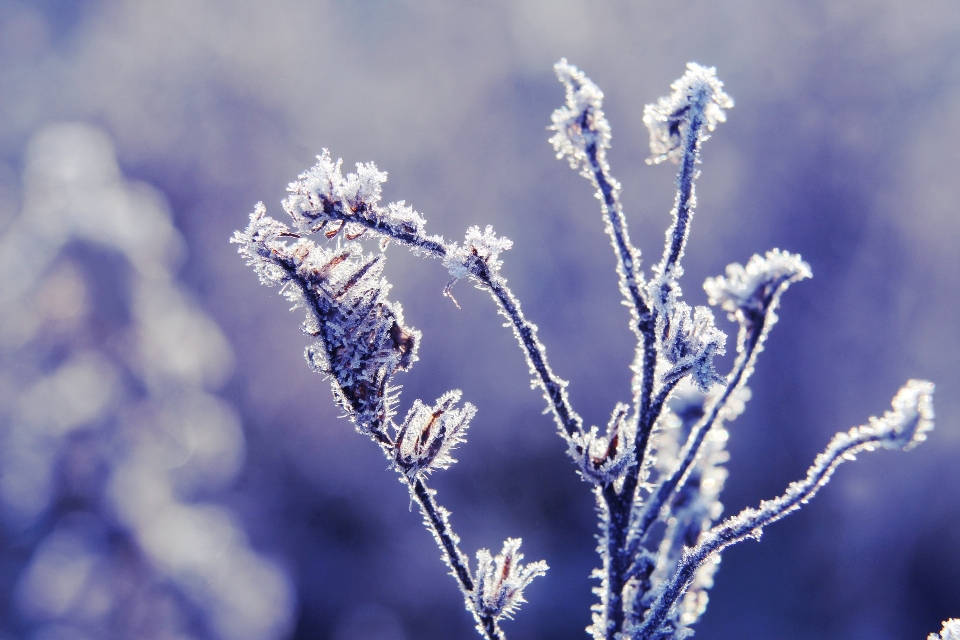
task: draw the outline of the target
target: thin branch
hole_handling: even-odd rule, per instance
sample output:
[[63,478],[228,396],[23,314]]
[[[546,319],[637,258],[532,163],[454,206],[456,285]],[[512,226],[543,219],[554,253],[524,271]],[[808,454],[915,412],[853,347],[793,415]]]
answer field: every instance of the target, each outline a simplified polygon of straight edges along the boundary
[[[559,427],[567,437],[582,431],[582,420],[572,407],[565,389],[567,383],[554,374],[548,363],[545,348],[536,335],[537,327],[528,321],[523,314],[519,302],[506,284],[505,280],[489,270],[483,261],[476,256],[469,256],[463,266],[475,281],[490,292],[497,303],[502,314],[508,319],[534,373]],[[336,206],[323,213],[326,219],[356,224],[402,244],[417,252],[445,261],[450,258],[450,247],[438,236],[426,236],[418,230],[387,223],[380,208],[363,207],[356,211],[345,212],[343,206]]]
[[835,469],[845,461],[853,460],[860,451],[872,451],[879,446],[888,449],[909,448],[926,437],[925,433],[932,427],[932,399],[933,385],[927,381],[910,380],[893,399],[893,409],[880,418],[871,418],[868,424],[835,435],[823,452],[819,454],[803,480],[792,483],[780,497],[761,503],[758,508],[748,508],[706,532],[695,547],[683,555],[674,578],[663,586],[662,591],[648,612],[642,623],[631,635],[632,640],[649,640],[660,629],[672,609],[693,581],[698,570],[711,558],[727,547],[748,538],[759,539],[763,528],[798,509],[812,498],[828,482]]
[[[643,279],[639,269],[640,253],[630,242],[626,221],[619,198],[620,184],[611,176],[605,153],[610,143],[610,126],[602,111],[603,93],[584,73],[562,59],[554,68],[557,75],[566,88],[566,104],[553,112],[551,129],[556,132],[551,141],[559,158],[566,157],[572,168],[580,168],[581,174],[592,182],[602,205],[606,232],[610,238],[617,261],[617,270],[621,292],[631,310],[631,328],[638,340],[637,352],[632,367],[633,413],[638,426],[633,448],[639,458],[644,452],[645,435],[642,427],[651,402],[656,361],[654,318],[645,296]],[[632,468],[627,475],[624,494],[630,499],[637,474],[636,468]],[[637,468],[642,466],[642,460],[638,460]]]
[[660,482],[656,491],[644,505],[639,515],[632,524],[627,550],[628,555],[633,556],[637,553],[652,525],[658,518],[663,507],[671,501],[678,487],[682,486],[692,466],[707,435],[717,420],[730,398],[736,390],[745,385],[753,371],[757,353],[762,342],[761,337],[766,335],[763,325],[764,320],[760,320],[759,326],[747,336],[723,393],[712,405],[710,409],[692,430],[685,445],[681,461],[669,477]]
[[505,636],[494,618],[478,614],[470,598],[475,590],[475,584],[469,568],[469,562],[459,547],[459,539],[450,527],[447,511],[434,500],[435,491],[428,488],[419,476],[414,480],[407,481],[424,517],[440,548],[444,558],[467,600],[467,607],[474,615],[488,640],[505,640]]

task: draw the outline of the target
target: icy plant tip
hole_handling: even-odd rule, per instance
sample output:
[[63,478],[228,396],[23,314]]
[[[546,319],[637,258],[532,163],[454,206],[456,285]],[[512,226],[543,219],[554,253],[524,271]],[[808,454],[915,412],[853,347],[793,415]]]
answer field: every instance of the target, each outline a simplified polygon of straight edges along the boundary
[[[693,307],[682,299],[682,261],[696,205],[695,189],[702,146],[733,105],[714,69],[691,63],[670,94],[645,108],[643,119],[650,131],[651,163],[677,162],[677,191],[661,259],[646,276],[640,269],[640,252],[631,242],[617,182],[605,157],[613,134],[602,109],[603,93],[582,71],[562,59],[554,68],[565,91],[565,103],[552,114],[552,148],[594,186],[636,343],[629,397],[614,405],[605,431],[584,424],[566,392],[567,383],[553,372],[544,346],[500,272],[501,254],[513,246],[490,227],[470,226],[460,244],[427,233],[424,217],[402,201],[380,204],[387,174],[368,161],[346,175],[325,149],[315,165],[292,182],[283,204],[293,227],[270,218],[258,203],[247,228],[232,238],[265,285],[278,286],[293,306],[304,310],[303,332],[314,340],[305,353],[311,367],[329,378],[335,399],[348,419],[379,446],[416,503],[484,639],[506,640],[500,623],[515,614],[531,581],[548,570],[545,561],[523,564],[519,538],[508,538],[498,556],[481,548],[474,572],[446,511],[426,483],[433,472],[450,467],[476,409],[454,389],[431,405],[414,399],[401,422],[395,419],[401,391],[394,378],[415,364],[421,334],[406,324],[400,304],[387,298],[391,287],[383,276],[387,245],[398,244],[421,256],[436,258],[452,277],[443,294],[465,277],[490,294],[512,330],[579,475],[592,487],[599,516],[597,597],[589,632],[595,640],[679,640],[693,634],[692,626],[704,615],[722,551],[732,544],[760,536],[763,528],[800,508],[825,485],[840,464],[870,450],[910,448],[925,438],[933,425],[932,382],[909,380],[895,396],[889,412],[835,436],[802,478],[788,486],[783,494],[725,519],[720,495],[727,476],[729,425],[743,410],[751,395],[747,384],[775,322],[781,298],[790,286],[813,275],[799,255],[777,249],[728,266],[725,275],[707,279],[703,285],[711,305],[718,305],[738,327],[737,356],[729,372],[718,372],[715,358],[725,353],[727,336],[708,307]],[[929,640],[960,640],[960,622],[950,620]],[[366,254],[361,240],[374,239],[377,250]]]
[[733,107],[733,100],[723,90],[723,84],[716,76],[716,68],[704,67],[695,63],[689,63],[685,74],[671,85],[672,93],[645,107],[643,119],[651,134],[650,147],[652,155],[647,163],[658,164],[668,159],[675,163],[680,161],[687,152],[685,148],[692,137],[698,136],[704,141],[709,135],[698,132],[702,127],[712,133],[718,124],[726,120],[725,110]]

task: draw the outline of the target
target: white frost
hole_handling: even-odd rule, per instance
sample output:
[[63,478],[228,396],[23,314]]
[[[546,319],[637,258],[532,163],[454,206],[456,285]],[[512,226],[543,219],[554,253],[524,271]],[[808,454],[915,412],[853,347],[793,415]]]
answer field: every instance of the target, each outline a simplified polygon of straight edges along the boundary
[[[645,105],[643,120],[650,132],[650,147],[652,155],[647,163],[658,164],[668,159],[677,163],[683,154],[683,142],[686,132],[694,118],[699,118],[707,131],[713,131],[718,123],[726,121],[725,109],[733,108],[733,100],[722,90],[723,84],[716,76],[716,67],[704,67],[695,63],[688,63],[686,74],[671,84],[672,94],[660,98],[656,104]],[[700,133],[700,141],[707,140],[708,134]]]
[[602,110],[603,92],[585,74],[576,67],[562,59],[553,66],[559,80],[564,84],[566,91],[566,104],[553,112],[551,130],[556,132],[550,139],[559,160],[566,157],[573,169],[587,163],[586,147],[594,144],[599,150],[610,148],[611,130]]
[[960,619],[949,619],[951,620],[944,621],[942,630],[939,635],[937,634],[931,634],[928,636],[928,640],[960,640]]
[[738,263],[729,264],[726,269],[726,275],[707,279],[703,285],[711,305],[719,305],[731,314],[735,314],[738,310],[751,311],[764,311],[769,298],[780,286],[812,277],[811,267],[802,260],[799,254],[792,254],[775,248],[762,257],[755,253],[744,267]]
[[510,618],[523,601],[523,590],[535,577],[544,575],[549,568],[543,560],[522,565],[523,554],[518,552],[522,541],[518,538],[508,538],[505,543],[501,552],[494,558],[487,549],[481,549],[476,553],[478,564],[476,586],[472,597],[475,609],[480,616],[493,619]]

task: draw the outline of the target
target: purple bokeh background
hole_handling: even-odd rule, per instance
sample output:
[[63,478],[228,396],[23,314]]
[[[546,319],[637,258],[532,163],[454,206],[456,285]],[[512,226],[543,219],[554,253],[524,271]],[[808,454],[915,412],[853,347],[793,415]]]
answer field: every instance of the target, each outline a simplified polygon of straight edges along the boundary
[[[729,477],[723,499],[728,514],[778,494],[804,471],[832,434],[884,411],[899,386],[913,376],[936,382],[937,427],[927,443],[908,453],[877,452],[843,467],[809,507],[726,553],[697,638],[923,639],[960,610],[960,220],[960,6],[954,0],[605,2],[524,0],[486,3],[137,0],[0,2],[0,223],[5,229],[22,208],[26,150],[32,137],[51,122],[82,122],[101,129],[113,141],[123,176],[151,184],[164,196],[187,249],[177,277],[232,345],[234,369],[217,394],[240,413],[247,455],[235,480],[202,496],[233,512],[253,548],[287,575],[297,601],[287,638],[418,640],[474,637],[471,619],[406,493],[374,446],[337,415],[327,383],[306,367],[298,321],[275,292],[263,288],[226,241],[260,199],[276,217],[286,186],[325,147],[346,163],[373,160],[390,175],[384,199],[404,199],[427,218],[428,231],[459,239],[470,224],[490,225],[515,242],[502,267],[585,421],[602,426],[615,402],[626,398],[633,347],[596,201],[588,184],[552,155],[545,129],[563,94],[550,66],[564,55],[601,86],[613,130],[612,171],[621,183],[631,235],[650,265],[659,255],[673,197],[673,165],[650,167],[641,107],[664,93],[690,60],[715,67],[737,105],[706,146],[683,282],[688,299],[703,305],[702,280],[775,246],[804,255],[815,277],[790,289],[755,376],[747,412],[731,425]],[[401,409],[458,387],[480,409],[456,465],[433,480],[468,553],[520,535],[528,559],[546,559],[552,570],[527,590],[528,604],[504,627],[512,640],[583,638],[592,599],[595,517],[589,487],[577,479],[537,392],[530,390],[524,358],[487,295],[460,283],[457,309],[440,294],[448,278],[442,267],[391,247],[387,272],[408,322],[424,332],[419,361],[405,377]],[[31,554],[28,540],[4,533],[0,582],[11,589]],[[7,591],[1,593],[0,629],[14,637],[36,637]]]

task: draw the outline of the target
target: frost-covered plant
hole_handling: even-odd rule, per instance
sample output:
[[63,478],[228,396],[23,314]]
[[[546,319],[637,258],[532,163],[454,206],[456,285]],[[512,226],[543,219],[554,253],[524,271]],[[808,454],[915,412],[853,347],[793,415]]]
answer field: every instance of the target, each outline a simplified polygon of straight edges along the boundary
[[[545,349],[500,272],[500,254],[513,244],[487,228],[470,227],[462,244],[426,234],[424,217],[402,202],[379,204],[386,175],[368,162],[345,176],[326,150],[290,187],[283,206],[292,219],[292,228],[269,217],[258,203],[247,228],[232,238],[265,285],[278,285],[289,300],[306,311],[303,331],[317,340],[305,352],[312,367],[330,378],[336,400],[360,432],[374,439],[406,483],[458,584],[481,635],[491,640],[505,638],[499,622],[517,611],[525,586],[548,569],[544,562],[521,564],[520,539],[508,539],[500,555],[478,550],[476,568],[472,569],[450,524],[449,515],[426,484],[428,473],[454,463],[449,453],[460,441],[476,409],[468,403],[456,408],[462,392],[448,391],[431,407],[417,399],[401,423],[395,420],[399,389],[392,380],[416,361],[420,332],[405,325],[400,305],[387,299],[389,285],[381,275],[387,243],[396,241],[419,255],[438,258],[453,278],[443,292],[451,297],[454,284],[465,277],[490,293],[516,336],[581,477],[592,486],[600,514],[598,602],[588,631],[597,640],[684,639],[704,611],[721,552],[733,543],[760,536],[764,527],[792,512],[815,495],[840,463],[878,447],[908,449],[924,439],[933,425],[932,383],[912,379],[895,395],[892,410],[832,439],[802,480],[792,483],[782,495],[720,522],[728,433],[723,426],[742,412],[750,394],[747,383],[773,324],[782,293],[792,284],[813,275],[799,255],[776,249],[727,268],[726,275],[708,279],[704,286],[711,304],[720,306],[739,327],[736,362],[725,376],[716,370],[714,358],[725,353],[727,335],[715,326],[712,310],[681,301],[681,263],[695,205],[694,183],[699,174],[700,148],[733,105],[713,69],[691,63],[670,94],[643,111],[651,137],[652,164],[668,160],[679,164],[676,200],[662,258],[647,278],[640,270],[640,254],[630,241],[619,197],[620,185],[611,175],[606,156],[612,132],[603,112],[601,90],[575,67],[562,60],[554,68],[566,91],[566,104],[553,113],[551,142],[558,155],[594,184],[616,258],[620,289],[631,312],[630,326],[637,338],[630,403],[618,403],[603,434],[594,426],[587,429],[569,401],[563,381],[549,367]],[[365,236],[380,240],[380,251],[366,256],[356,240]],[[947,621],[941,639],[956,637],[958,621]],[[306,236],[322,233],[326,243],[319,246]]]

